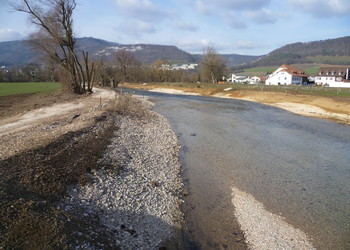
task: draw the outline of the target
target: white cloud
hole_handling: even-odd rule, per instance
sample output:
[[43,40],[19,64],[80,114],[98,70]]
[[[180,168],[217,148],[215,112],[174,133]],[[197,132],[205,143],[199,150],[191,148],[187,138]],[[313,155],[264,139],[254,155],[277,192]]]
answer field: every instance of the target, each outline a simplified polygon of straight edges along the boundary
[[22,34],[18,32],[11,29],[6,29],[0,28],[0,42],[9,41],[17,40],[21,40],[25,38]]
[[240,10],[256,10],[261,8],[270,4],[270,0],[208,0],[207,3],[218,8],[227,9],[235,11]]
[[203,39],[195,40],[182,40],[175,42],[177,46],[184,50],[189,52],[192,53],[202,53],[202,50],[207,47],[210,46],[214,46],[212,42],[208,39],[204,38]]
[[175,22],[172,24],[172,28],[173,27],[177,29],[189,31],[196,31],[198,30],[198,26],[197,26],[193,24],[180,21],[179,22]]
[[121,31],[125,34],[134,38],[138,38],[142,37],[143,34],[148,33],[152,33],[156,32],[156,30],[153,25],[150,24],[146,22],[135,20],[131,20],[129,21],[125,21],[120,24],[117,30],[120,31]]
[[243,29],[247,28],[247,24],[243,21],[236,17],[237,16],[233,13],[227,13],[222,15],[226,23],[230,25],[230,27],[234,28],[235,29]]
[[268,9],[264,8],[260,10],[250,11],[248,11],[244,12],[244,16],[253,21],[261,24],[272,23],[273,23],[276,21],[276,17],[272,11]]
[[249,19],[253,21],[265,24],[266,23],[274,23],[276,18],[273,15],[272,11],[266,8],[272,0],[197,0],[195,3],[195,9],[202,14],[210,14],[214,16],[217,16],[223,20],[231,27],[235,29],[243,29],[247,28],[247,20]]
[[250,11],[259,10],[264,7],[270,5],[271,0],[198,0],[194,2],[194,7],[199,13],[208,15],[211,14],[215,15],[216,14],[223,15],[232,12],[239,13],[243,11]]
[[348,0],[290,0],[288,1],[298,9],[311,14],[314,16],[321,18],[327,18],[340,15],[350,15],[350,1]]
[[211,11],[211,9],[208,3],[206,3],[200,0],[199,0],[195,2],[195,9],[200,13],[205,14],[209,14]]
[[155,22],[165,18],[170,17],[173,15],[170,11],[155,4],[152,1],[148,0],[115,0],[115,3],[118,9],[117,10],[124,15],[129,18],[133,18],[144,21],[150,22]]
[[246,49],[244,50],[248,49],[249,50],[261,48],[263,47],[263,45],[255,43],[248,41],[244,41],[240,40],[240,41],[235,42],[233,46],[233,48],[238,49]]

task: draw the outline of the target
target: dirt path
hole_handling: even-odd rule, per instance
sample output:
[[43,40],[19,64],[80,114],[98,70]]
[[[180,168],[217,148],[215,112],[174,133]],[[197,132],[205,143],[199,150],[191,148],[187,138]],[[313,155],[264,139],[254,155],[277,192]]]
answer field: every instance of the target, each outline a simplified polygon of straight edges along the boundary
[[174,246],[175,250],[180,241],[182,215],[179,209],[182,186],[178,156],[179,148],[176,136],[165,118],[148,110],[153,105],[128,96],[120,96],[115,100],[115,91],[96,89],[94,94],[65,102],[31,110],[27,113],[28,108],[35,107],[36,101],[31,103],[30,107],[16,109],[14,113],[27,112],[1,120],[0,125],[0,249],[47,249],[55,248],[122,249],[139,248],[156,249],[169,248],[164,246]]
[[103,107],[111,100],[115,98],[115,92],[111,90],[101,89],[95,88],[95,92],[90,96],[83,97],[78,99],[52,105],[32,110],[23,114],[13,116],[0,120],[0,151],[0,160],[10,156],[29,149],[39,147],[44,145],[56,138],[70,131],[76,131],[92,124],[95,118],[99,116],[104,111]]

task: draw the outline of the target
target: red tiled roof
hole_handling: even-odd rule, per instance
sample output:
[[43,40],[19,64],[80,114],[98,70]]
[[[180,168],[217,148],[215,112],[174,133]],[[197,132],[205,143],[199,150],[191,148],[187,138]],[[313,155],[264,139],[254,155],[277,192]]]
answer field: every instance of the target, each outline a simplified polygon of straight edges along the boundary
[[283,65],[278,68],[284,68],[284,69],[280,71],[284,71],[294,76],[304,77],[308,77],[308,75],[303,71],[295,66],[289,65]]

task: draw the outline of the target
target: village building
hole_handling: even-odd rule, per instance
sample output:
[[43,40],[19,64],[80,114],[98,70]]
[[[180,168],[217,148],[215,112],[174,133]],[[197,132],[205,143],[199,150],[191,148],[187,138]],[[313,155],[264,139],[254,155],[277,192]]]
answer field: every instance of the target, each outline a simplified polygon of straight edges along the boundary
[[315,84],[321,86],[335,87],[350,88],[350,67],[329,67],[325,68],[321,68],[315,77]]
[[261,78],[256,76],[250,77],[246,75],[239,75],[231,74],[229,78],[227,78],[227,82],[237,83],[248,84],[259,84],[261,82]]
[[252,84],[259,84],[261,82],[261,78],[257,76],[253,76],[252,78],[251,76],[249,83]]
[[194,64],[195,63],[191,64],[184,64],[180,65],[174,64],[162,64],[160,67],[161,69],[166,70],[195,70],[198,66],[198,64]]
[[275,71],[271,74],[267,76],[266,85],[298,85],[307,84],[308,80],[308,75],[307,75],[300,69],[294,66],[290,65],[282,65]]

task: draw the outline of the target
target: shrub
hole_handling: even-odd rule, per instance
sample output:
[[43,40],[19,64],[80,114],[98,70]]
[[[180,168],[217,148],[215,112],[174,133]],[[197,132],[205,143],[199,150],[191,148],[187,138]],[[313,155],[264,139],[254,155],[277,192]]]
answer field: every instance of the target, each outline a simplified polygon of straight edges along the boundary
[[109,106],[108,111],[110,112],[114,112],[118,114],[128,116],[142,118],[149,116],[150,114],[149,110],[144,103],[140,100],[136,98],[126,94],[118,94],[117,99],[116,97],[115,102],[110,105]]

